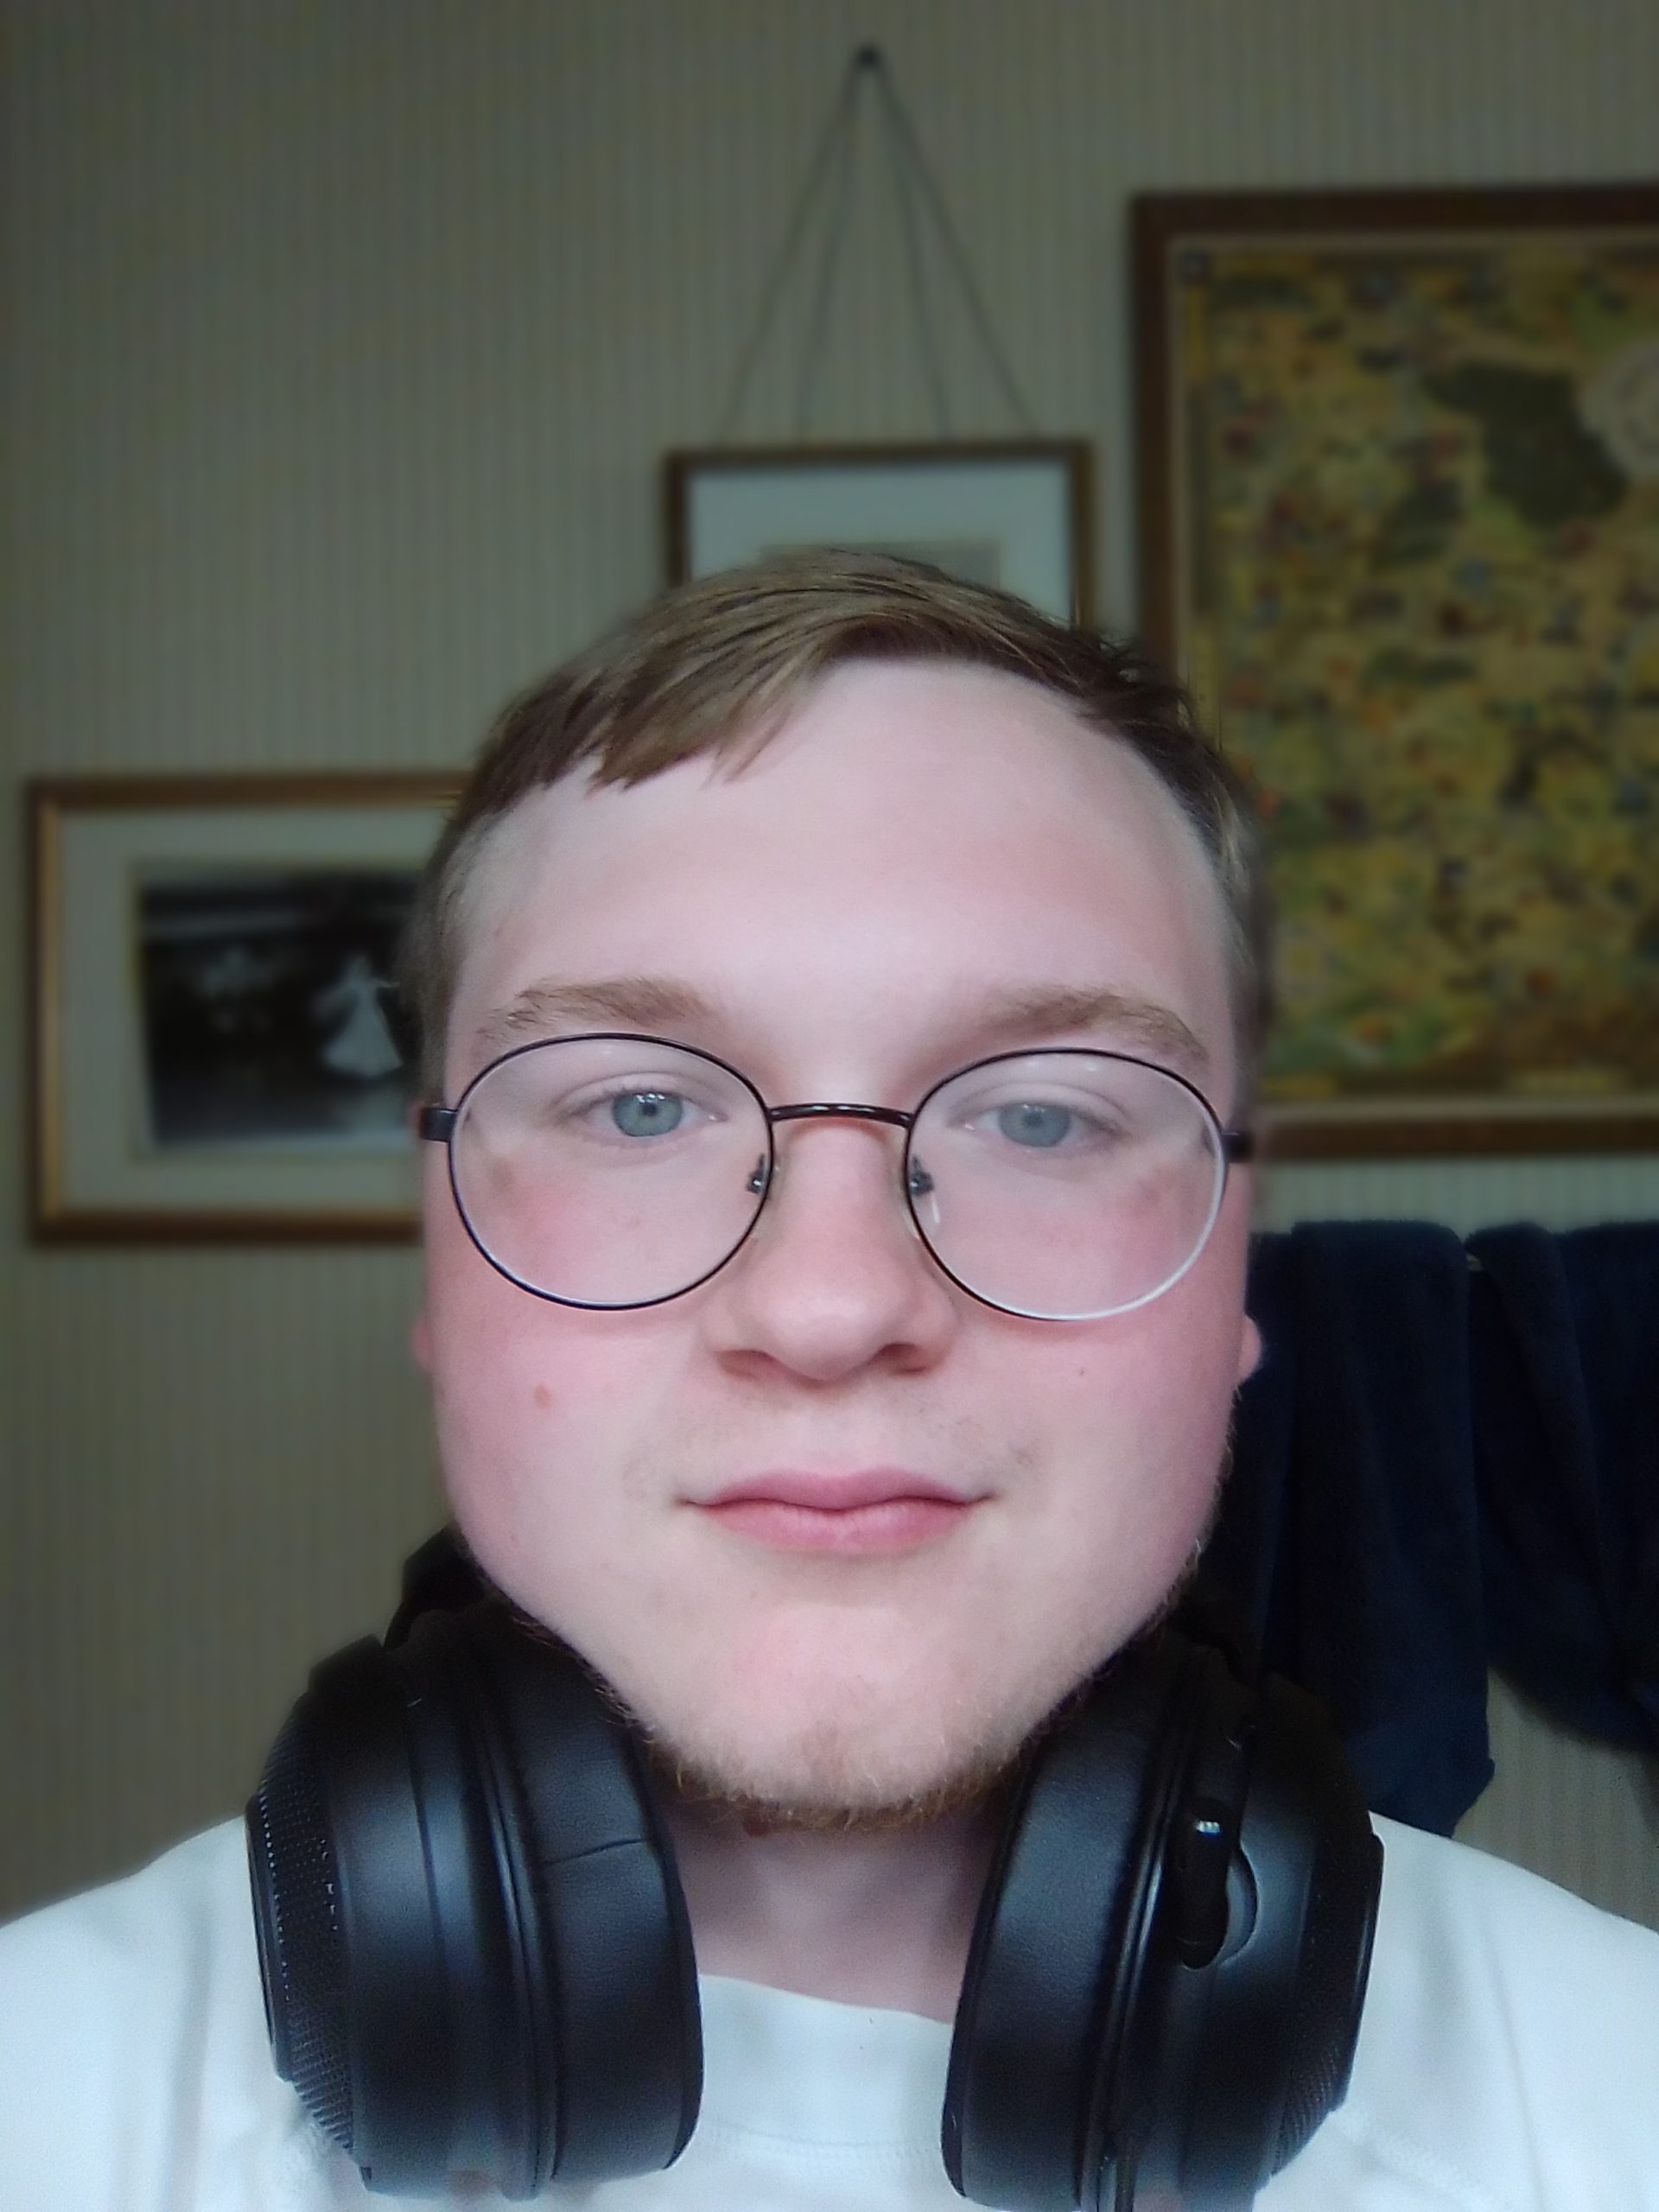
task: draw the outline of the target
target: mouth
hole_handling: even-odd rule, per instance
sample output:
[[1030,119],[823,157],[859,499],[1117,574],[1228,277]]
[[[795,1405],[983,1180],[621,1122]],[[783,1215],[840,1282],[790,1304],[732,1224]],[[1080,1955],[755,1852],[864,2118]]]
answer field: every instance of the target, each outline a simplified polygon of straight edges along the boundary
[[963,1524],[983,1499],[909,1471],[874,1468],[839,1474],[779,1470],[728,1485],[697,1508],[728,1533],[778,1550],[865,1557],[899,1554],[936,1541]]

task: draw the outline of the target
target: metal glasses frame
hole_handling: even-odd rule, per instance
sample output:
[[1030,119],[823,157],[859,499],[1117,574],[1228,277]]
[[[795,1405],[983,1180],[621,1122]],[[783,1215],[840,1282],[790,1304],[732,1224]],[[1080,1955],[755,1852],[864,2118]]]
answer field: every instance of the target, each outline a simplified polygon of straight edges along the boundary
[[[1135,1055],[1090,1047],[1032,1048],[984,1056],[950,1071],[930,1087],[912,1111],[852,1102],[802,1102],[773,1107],[744,1072],[712,1052],[644,1033],[604,1031],[532,1040],[497,1056],[473,1076],[453,1106],[429,1103],[419,1109],[416,1124],[420,1139],[446,1146],[449,1185],[458,1215],[471,1242],[496,1272],[533,1297],[582,1311],[616,1312],[645,1310],[689,1294],[726,1268],[754,1231],[774,1185],[777,1163],[775,1130],[779,1122],[842,1117],[889,1125],[905,1133],[899,1178],[911,1220],[930,1259],[955,1287],[986,1307],[1019,1318],[1060,1322],[1104,1318],[1135,1310],[1165,1293],[1189,1270],[1204,1249],[1219,1211],[1230,1169],[1255,1157],[1255,1135],[1247,1128],[1226,1127],[1198,1087],[1176,1071]],[[487,1248],[470,1218],[457,1179],[453,1137],[470,1096],[500,1065],[553,1046],[596,1041],[663,1046],[702,1060],[733,1077],[753,1099],[766,1126],[766,1154],[753,1180],[758,1204],[749,1224],[723,1256],[691,1282],[652,1298],[625,1301],[582,1300],[549,1291],[518,1276]],[[911,1147],[916,1123],[938,1092],[979,1069],[1035,1057],[1108,1059],[1145,1068],[1179,1085],[1195,1100],[1214,1132],[1222,1167],[1221,1184],[1204,1235],[1184,1266],[1153,1291],[1104,1315],[1063,1316],[1033,1314],[994,1300],[959,1277],[935,1249],[915,1205],[932,1185],[914,1180]]]

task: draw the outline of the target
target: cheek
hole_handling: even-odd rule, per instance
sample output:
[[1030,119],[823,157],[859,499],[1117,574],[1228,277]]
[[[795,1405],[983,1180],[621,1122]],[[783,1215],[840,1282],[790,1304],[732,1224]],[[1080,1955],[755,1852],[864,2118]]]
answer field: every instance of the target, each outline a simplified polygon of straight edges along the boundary
[[1079,1520],[1109,1522],[1116,1536],[1139,1551],[1143,1537],[1157,1550],[1159,1532],[1166,1529],[1179,1549],[1191,1541],[1191,1524],[1208,1513],[1224,1455],[1233,1396],[1232,1370],[1216,1361],[1189,1357],[1190,1342],[1174,1351],[1148,1330],[1141,1339],[1119,1342],[1109,1362],[1080,1363],[1069,1389],[1063,1382],[1048,1394],[1047,1412],[1057,1463],[1077,1471],[1070,1498]]
[[1065,1574],[1069,1546],[1080,1578],[1093,1573],[1110,1586],[1136,1587],[1148,1608],[1157,1602],[1209,1522],[1222,1468],[1245,1329],[1239,1310],[1235,1268],[1220,1254],[1217,1266],[1199,1271],[1150,1306],[1103,1324],[1059,1359],[1033,1395],[1063,1477],[1055,1529]]
[[454,1217],[435,1209],[429,1217],[424,1338],[443,1478],[455,1516],[487,1568],[504,1580],[504,1566],[556,1516],[561,1541],[580,1550],[597,1541],[622,1467],[632,1459],[645,1396],[627,1344],[582,1314],[531,1298],[482,1261]]

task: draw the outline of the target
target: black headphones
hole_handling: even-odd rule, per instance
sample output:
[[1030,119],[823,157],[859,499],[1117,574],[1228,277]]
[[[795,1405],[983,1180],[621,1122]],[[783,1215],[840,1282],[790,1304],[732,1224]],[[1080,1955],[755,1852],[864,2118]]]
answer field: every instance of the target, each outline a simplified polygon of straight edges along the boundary
[[[318,1665],[272,1751],[246,1817],[260,1965],[276,2066],[376,2190],[433,2191],[458,2172],[481,2172],[509,2197],[530,2196],[551,2179],[594,2181],[665,2167],[690,2140],[701,2099],[701,2036],[692,1939],[672,1851],[640,1746],[611,1700],[575,1656],[516,1615],[443,1533],[415,1554],[385,1644],[368,1637]],[[1381,1885],[1382,1847],[1328,1723],[1310,1699],[1279,1678],[1247,1683],[1220,1649],[1165,1625],[1117,1656],[1055,1716],[1016,1781],[969,1950],[950,2051],[941,2134],[945,2171],[960,2194],[1006,2212],[1129,2212],[1139,2190],[1172,2191],[1191,2212],[1246,2205],[1343,2098],[1357,2038]]]

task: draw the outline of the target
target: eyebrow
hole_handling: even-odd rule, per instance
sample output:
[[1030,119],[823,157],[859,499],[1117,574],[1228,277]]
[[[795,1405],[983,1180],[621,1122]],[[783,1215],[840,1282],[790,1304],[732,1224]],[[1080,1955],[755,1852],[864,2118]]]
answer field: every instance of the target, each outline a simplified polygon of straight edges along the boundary
[[640,976],[620,976],[585,982],[544,980],[533,983],[485,1018],[475,1034],[475,1046],[486,1053],[563,1030],[612,1027],[654,1033],[673,1024],[709,1024],[719,1017],[715,1004],[692,987],[667,980]]
[[1211,1071],[1209,1056],[1199,1037],[1178,1014],[1157,1002],[1112,989],[1056,985],[1013,992],[976,1008],[975,1024],[1007,1044],[1038,1042],[1065,1032],[1106,1030],[1161,1061],[1173,1061],[1180,1071],[1199,1077]]
[[[1020,989],[973,1001],[971,1014],[956,1033],[988,1050],[1039,1043],[1065,1032],[1103,1031],[1196,1078],[1210,1072],[1210,1058],[1199,1037],[1179,1015],[1159,1003],[1109,988],[1058,985]],[[474,1045],[486,1056],[531,1039],[597,1027],[655,1033],[683,1025],[706,1027],[721,1021],[721,1007],[694,987],[668,979],[626,976],[582,982],[547,979],[530,985],[480,1023]]]

